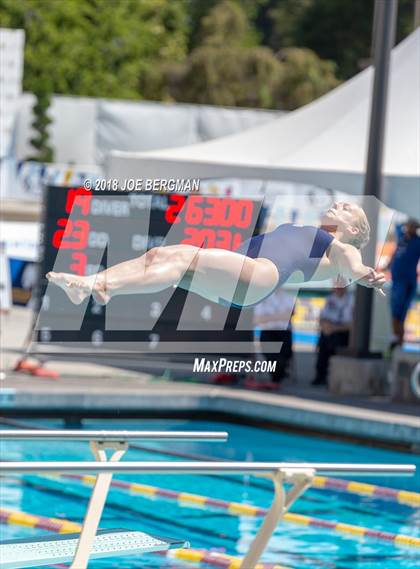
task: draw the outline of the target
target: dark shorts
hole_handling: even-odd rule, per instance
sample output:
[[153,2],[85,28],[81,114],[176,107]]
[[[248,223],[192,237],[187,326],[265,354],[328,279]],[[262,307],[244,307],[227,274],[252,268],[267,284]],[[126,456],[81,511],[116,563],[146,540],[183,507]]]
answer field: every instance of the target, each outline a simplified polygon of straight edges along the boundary
[[393,282],[391,294],[391,308],[392,316],[399,321],[404,322],[411,303],[415,296],[417,285],[416,281],[402,281],[400,282]]

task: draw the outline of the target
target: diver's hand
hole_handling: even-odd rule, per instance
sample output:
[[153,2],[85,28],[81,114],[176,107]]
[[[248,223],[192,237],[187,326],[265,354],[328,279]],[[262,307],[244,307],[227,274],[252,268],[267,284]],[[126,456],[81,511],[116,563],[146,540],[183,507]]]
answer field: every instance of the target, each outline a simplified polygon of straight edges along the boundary
[[386,281],[385,274],[381,272],[377,272],[374,268],[368,268],[368,273],[361,279],[358,282],[362,285],[369,288],[374,288],[377,292],[383,296],[387,296],[386,295],[382,288]]

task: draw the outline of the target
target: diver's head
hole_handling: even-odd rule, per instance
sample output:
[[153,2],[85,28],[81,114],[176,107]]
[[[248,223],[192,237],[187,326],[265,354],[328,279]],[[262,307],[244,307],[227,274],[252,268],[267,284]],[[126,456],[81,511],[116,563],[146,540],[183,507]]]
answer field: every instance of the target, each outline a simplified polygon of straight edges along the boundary
[[322,226],[326,227],[340,241],[351,244],[359,249],[363,248],[369,242],[370,231],[370,227],[365,213],[362,208],[357,205],[346,202],[335,202],[323,215],[321,220]]

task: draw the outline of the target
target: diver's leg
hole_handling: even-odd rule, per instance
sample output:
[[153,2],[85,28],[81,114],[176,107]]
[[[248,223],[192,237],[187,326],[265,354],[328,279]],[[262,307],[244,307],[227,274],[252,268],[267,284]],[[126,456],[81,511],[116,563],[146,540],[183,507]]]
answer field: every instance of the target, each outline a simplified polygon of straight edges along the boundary
[[179,245],[165,246],[153,248],[140,257],[119,264],[111,267],[102,272],[98,281],[98,286],[94,290],[94,296],[104,295],[103,300],[108,301],[112,296],[121,295],[158,292],[179,283],[184,275],[192,268],[195,259],[201,249],[193,245]]
[[[199,253],[194,260],[192,278],[184,287],[214,302],[222,300],[244,306],[258,302],[272,292],[278,283],[279,274],[274,264],[266,259],[253,259],[238,253],[220,249],[201,249]],[[184,286],[181,281],[180,287]]]
[[48,280],[61,287],[73,303],[78,304],[91,294],[100,304],[105,304],[115,295],[157,292],[178,283],[191,264],[200,249],[189,245],[175,245],[171,246],[152,248],[140,257],[117,264],[94,275],[85,277],[66,273],[59,273],[51,272],[47,274]]
[[[240,254],[220,249],[202,249],[188,245],[176,245],[152,249],[140,257],[114,266],[90,277],[80,277],[63,273],[48,273],[49,280],[62,287],[73,302],[80,302],[87,296],[92,293],[98,302],[105,303],[114,295],[158,292],[174,285],[183,286],[204,297],[216,302],[221,298],[243,305],[256,302],[271,292],[276,286],[278,279],[278,273],[273,263],[263,259],[251,259]],[[184,284],[183,277],[187,275],[190,277],[188,285]],[[77,297],[73,292],[77,290]]]

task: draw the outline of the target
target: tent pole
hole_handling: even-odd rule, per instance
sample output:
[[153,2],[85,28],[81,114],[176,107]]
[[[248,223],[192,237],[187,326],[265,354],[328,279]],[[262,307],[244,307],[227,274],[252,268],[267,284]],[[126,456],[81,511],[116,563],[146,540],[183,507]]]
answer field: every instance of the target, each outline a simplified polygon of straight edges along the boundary
[[[375,265],[375,254],[377,233],[378,211],[378,205],[377,200],[381,200],[383,179],[382,170],[386,118],[389,72],[391,51],[394,46],[397,14],[398,0],[375,0],[375,22],[373,38],[374,74],[373,87],[371,101],[369,138],[366,170],[364,184],[365,207],[371,226],[371,235],[370,246],[367,252],[366,262],[373,266]],[[373,297],[373,289],[358,286],[356,294],[356,301],[354,315],[353,332],[351,338],[351,353],[357,357],[365,357],[369,355]]]

